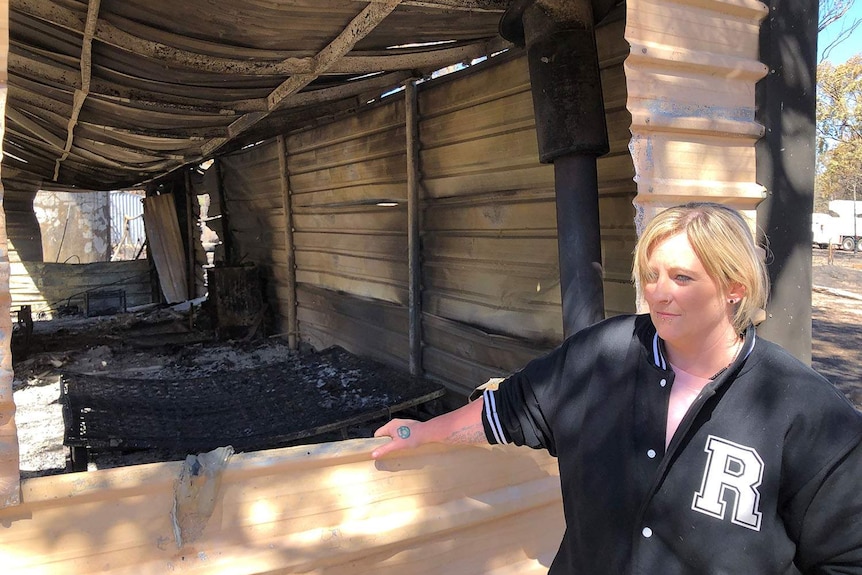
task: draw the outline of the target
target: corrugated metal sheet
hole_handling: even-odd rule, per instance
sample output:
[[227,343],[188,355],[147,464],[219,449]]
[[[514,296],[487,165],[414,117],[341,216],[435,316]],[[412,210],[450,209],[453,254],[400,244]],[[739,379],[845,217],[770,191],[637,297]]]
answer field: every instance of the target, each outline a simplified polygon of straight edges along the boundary
[[764,130],[755,120],[755,83],[767,73],[766,66],[757,60],[760,22],[767,14],[767,6],[755,0],[714,0],[696,1],[632,0],[627,3],[626,39],[631,43],[631,52],[625,64],[628,93],[627,106],[632,115],[632,139],[630,148],[636,170],[638,218],[643,223],[665,207],[693,199],[712,199],[748,211],[753,223],[753,209],[764,196],[764,189],[755,182],[755,143]]
[[112,260],[124,259],[126,260],[134,258],[146,240],[145,228],[143,221],[143,194],[121,191],[110,192],[110,212],[111,232]]
[[40,262],[15,262],[11,263],[9,283],[13,312],[25,305],[30,305],[34,319],[52,319],[61,306],[73,306],[84,312],[84,294],[89,291],[121,289],[125,291],[127,308],[152,302],[151,274],[148,260],[141,260],[79,264],[46,263]]
[[206,157],[224,145],[236,142],[235,147],[275,136],[280,131],[308,126],[310,118],[328,116],[332,109],[357,108],[365,103],[364,93],[387,90],[417,70],[426,72],[483,55],[503,44],[496,37],[503,0],[434,3],[420,2],[333,0],[292,0],[288,2],[214,2],[210,0],[130,0],[95,3],[76,1],[18,0],[11,4],[12,44],[9,62],[12,69],[7,137],[20,160],[4,156],[3,163],[19,172],[22,179],[104,190],[116,189],[146,181]]
[[372,462],[369,452],[384,440],[364,439],[234,455],[223,469],[204,464],[194,472],[190,463],[169,462],[23,480],[20,506],[1,509],[0,563],[6,573],[21,575],[151,575],[172,573],[249,575],[304,573],[323,575],[537,575],[547,572],[564,530],[557,461],[544,452],[510,447],[447,448],[433,445]]

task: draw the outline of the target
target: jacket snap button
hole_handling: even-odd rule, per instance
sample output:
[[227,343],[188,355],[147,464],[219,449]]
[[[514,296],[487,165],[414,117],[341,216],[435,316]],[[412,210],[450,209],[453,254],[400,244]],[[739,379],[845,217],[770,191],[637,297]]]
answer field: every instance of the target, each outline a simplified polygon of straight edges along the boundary
[[661,387],[665,387],[667,383],[667,380],[665,379],[661,379],[659,383]]
[[647,451],[647,456],[651,459],[655,458],[656,456],[656,451],[652,449],[651,449]]
[[643,527],[642,533],[643,537],[647,538],[651,537],[653,533],[652,531],[649,527],[645,527],[644,529]]

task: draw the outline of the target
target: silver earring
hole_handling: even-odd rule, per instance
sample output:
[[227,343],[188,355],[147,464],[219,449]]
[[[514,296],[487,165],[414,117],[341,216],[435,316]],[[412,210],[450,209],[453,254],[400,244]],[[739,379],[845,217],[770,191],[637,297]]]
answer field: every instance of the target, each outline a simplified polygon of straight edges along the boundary
[[728,300],[730,304],[735,304],[737,303],[737,299],[733,298],[732,298]]

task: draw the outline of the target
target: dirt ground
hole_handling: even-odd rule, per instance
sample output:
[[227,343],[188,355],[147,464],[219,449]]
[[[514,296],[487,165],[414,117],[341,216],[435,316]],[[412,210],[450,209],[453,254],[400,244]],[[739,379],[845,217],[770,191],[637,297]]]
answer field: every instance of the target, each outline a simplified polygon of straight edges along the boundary
[[812,269],[814,289],[812,293],[812,366],[830,380],[850,398],[858,408],[862,408],[862,254],[835,250],[832,266],[827,263],[827,250],[813,249]]
[[[302,361],[310,351],[291,352],[283,340],[276,338],[259,338],[248,341],[218,342],[206,330],[190,329],[192,322],[188,310],[161,308],[101,318],[61,318],[47,322],[36,322],[27,359],[15,359],[14,395],[20,447],[20,470],[23,478],[67,472],[70,468],[69,449],[63,445],[64,435],[63,403],[61,397],[62,378],[70,375],[123,378],[136,381],[193,379],[254,369],[290,361]],[[862,255],[835,251],[833,265],[828,265],[826,250],[813,249],[812,364],[850,398],[857,406],[862,407]],[[321,393],[321,406],[331,406],[336,399],[358,402],[363,401],[350,386],[358,374],[335,373],[336,369],[319,366],[302,372]],[[156,461],[181,460],[187,454],[175,449],[151,449],[147,450],[90,452],[88,470]],[[368,437],[383,419],[355,424],[338,433],[328,433],[305,439],[305,443],[325,441],[347,437]],[[432,414],[437,405],[431,402],[413,415]],[[360,377],[375,378],[374,369],[366,367]]]

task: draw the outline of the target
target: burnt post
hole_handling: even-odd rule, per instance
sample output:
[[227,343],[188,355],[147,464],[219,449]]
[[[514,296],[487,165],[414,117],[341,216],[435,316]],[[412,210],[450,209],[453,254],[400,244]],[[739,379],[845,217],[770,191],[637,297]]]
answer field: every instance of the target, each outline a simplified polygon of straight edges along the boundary
[[[554,164],[559,256],[564,335],[568,336],[604,318],[598,190],[596,159],[609,150],[594,28],[594,7],[589,0],[516,0],[503,16],[500,27],[502,36],[514,43],[526,47],[533,98],[540,162]],[[597,10],[606,11],[607,6],[597,6]]]

